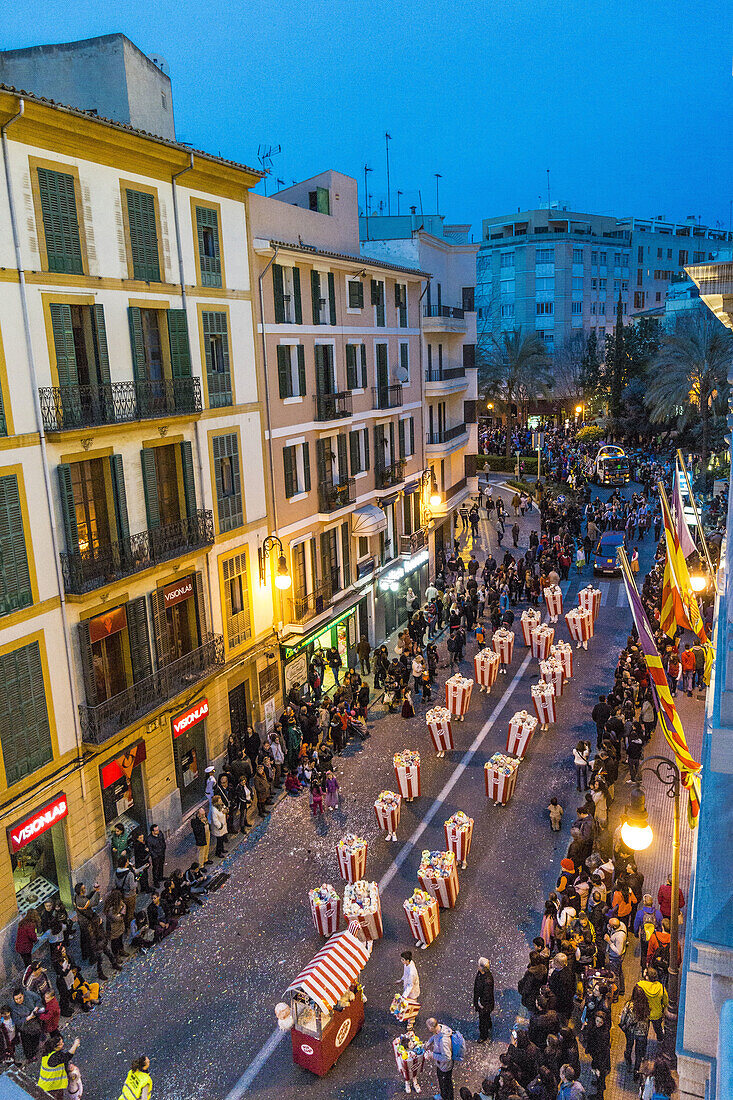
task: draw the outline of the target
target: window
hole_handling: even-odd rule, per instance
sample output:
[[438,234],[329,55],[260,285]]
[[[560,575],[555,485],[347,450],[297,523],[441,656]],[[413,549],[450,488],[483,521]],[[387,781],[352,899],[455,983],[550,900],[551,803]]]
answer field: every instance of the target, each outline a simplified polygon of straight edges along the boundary
[[404,328],[408,327],[407,308],[407,285],[403,284],[395,283],[395,306],[398,312],[398,321],[399,327]]
[[684,249],[679,249],[679,266],[681,267],[687,265],[689,261],[689,257],[688,250]]
[[619,252],[615,252],[614,255],[614,265],[616,266],[620,266],[621,264],[621,253]]
[[583,264],[583,248],[573,248],[573,264]]
[[582,301],[573,301],[571,304],[571,314],[576,315],[582,314],[583,305]]
[[126,192],[126,198],[130,248],[134,278],[150,282],[161,282],[159,247],[156,219],[155,198],[151,193],[133,190],[128,188]]
[[643,269],[639,268],[637,271],[637,286],[639,287],[643,286]]
[[513,268],[515,263],[515,255],[514,251],[509,251],[500,253],[500,269]]
[[583,290],[584,281],[582,276],[577,277],[575,275],[572,279],[572,290]]
[[230,531],[242,525],[243,521],[240,463],[237,433],[213,436],[212,443],[218,519],[220,532]]
[[614,288],[614,292],[617,293],[620,291],[621,287],[621,281],[618,279],[614,279],[614,283],[613,284]]
[[590,303],[590,309],[591,315],[596,315],[597,311],[597,303],[594,301]]
[[218,217],[217,210],[206,207],[196,207],[196,221],[198,245],[199,266],[202,286],[213,287],[222,287],[222,272]]
[[644,258],[644,246],[639,244],[637,251],[637,264],[643,264]]
[[280,685],[279,666],[276,660],[259,672],[259,688],[260,700],[264,702],[276,696],[279,690]]
[[141,452],[143,486],[148,526],[150,530],[178,523],[185,518],[194,518],[197,514],[196,494],[193,464],[192,443],[186,440],[179,443],[153,447],[144,447]]
[[554,248],[536,248],[536,264],[554,264]]
[[605,278],[600,278],[599,281],[599,290],[606,290],[607,288],[607,279]]
[[312,269],[311,274],[312,315],[313,324],[336,324],[335,278],[333,272],[324,273]]
[[605,265],[607,262],[607,254],[604,250],[599,253],[599,259],[600,265]]
[[624,292],[628,292],[629,286],[628,280],[622,280],[621,287],[622,291]]
[[536,304],[536,313],[538,316],[543,315],[550,315],[554,314],[554,301],[538,301]]
[[279,264],[273,264],[272,269],[275,323],[302,324],[302,307],[300,277],[300,270],[296,267],[284,267]]
[[52,272],[76,274],[83,274],[83,262],[75,190],[75,179],[73,175],[38,167],[37,173],[48,269]]
[[405,341],[399,343],[399,360],[401,375],[400,381],[407,383],[409,380],[409,343]]
[[598,281],[596,278],[592,278],[591,281],[591,290],[593,291],[597,290],[598,286]]
[[227,314],[223,312],[210,312],[206,311],[202,313],[202,321],[207,378],[208,400],[209,408],[218,408],[232,405],[233,401],[227,322]]
[[323,214],[330,214],[330,198],[329,189],[319,186],[314,191],[309,191],[309,208]]
[[535,288],[537,293],[554,293],[555,285],[554,277],[548,277],[536,277],[535,282]]
[[693,262],[697,264],[698,263],[704,262],[705,258],[705,252],[697,251],[693,253]]
[[364,428],[349,432],[349,451],[351,476],[368,471],[370,463],[368,429]]
[[0,476],[0,615],[4,615],[16,610],[30,606],[33,602],[18,485],[17,475]]
[[628,268],[630,260],[630,255],[626,253],[624,253],[622,258],[623,260],[623,264],[621,265],[625,268]]
[[500,293],[501,297],[514,297],[515,291],[515,279],[500,281]]
[[305,361],[303,345],[279,344],[277,348],[277,355],[279,390],[280,399],[305,396],[306,392]]
[[242,552],[223,561],[222,568],[224,591],[226,630],[229,647],[234,648],[251,637],[251,620],[246,557],[246,553]]
[[385,327],[385,290],[383,281],[371,280],[371,303],[375,311],[375,325],[378,327]]
[[401,459],[411,457],[415,454],[414,431],[414,417],[407,417],[398,420],[398,435],[399,457]]
[[469,287],[462,287],[462,307],[465,312],[475,312],[475,287],[471,286]]
[[347,389],[353,391],[367,388],[367,375],[366,344],[347,344],[345,349],[346,365]]
[[591,263],[595,265],[598,261],[598,252],[596,251],[592,251],[591,254]]
[[670,248],[667,249],[666,258],[670,260],[671,260],[673,255],[673,250]]
[[309,454],[309,444],[305,443],[287,446],[283,447],[283,456],[285,495],[288,499],[301,493],[310,491],[311,485]]
[[658,247],[657,252],[657,258],[660,259],[663,257],[663,249]]
[[514,303],[510,303],[506,304],[501,304],[501,319],[509,319],[514,317],[515,308]]
[[49,762],[53,756],[42,664],[39,645],[37,641],[0,657],[0,736],[6,783],[9,787]]
[[364,286],[362,281],[349,279],[347,282],[348,288],[348,309],[361,310],[364,304]]
[[643,309],[644,305],[645,293],[642,291],[634,291],[634,309]]

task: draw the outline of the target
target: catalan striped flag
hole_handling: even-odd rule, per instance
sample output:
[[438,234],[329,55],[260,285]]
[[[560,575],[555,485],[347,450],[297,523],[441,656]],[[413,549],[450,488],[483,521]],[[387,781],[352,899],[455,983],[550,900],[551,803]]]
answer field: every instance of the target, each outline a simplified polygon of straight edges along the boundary
[[664,487],[660,481],[659,491],[665,530],[670,586],[676,592],[678,600],[673,604],[678,627],[694,631],[703,647],[709,643],[695,594],[692,589],[687,565],[672,517]]
[[[684,557],[688,558],[697,549],[695,541],[689,529],[684,511],[679,463],[676,460],[672,500],[672,508],[674,513],[677,536]],[[688,491],[691,491],[688,484]]]
[[680,719],[670,691],[668,682],[649,622],[631,572],[625,550],[619,549],[619,557],[628,600],[649,674],[661,727],[681,772],[682,782],[688,791],[688,822],[691,828],[696,827],[700,806],[700,783],[699,779],[700,765],[691,755]]

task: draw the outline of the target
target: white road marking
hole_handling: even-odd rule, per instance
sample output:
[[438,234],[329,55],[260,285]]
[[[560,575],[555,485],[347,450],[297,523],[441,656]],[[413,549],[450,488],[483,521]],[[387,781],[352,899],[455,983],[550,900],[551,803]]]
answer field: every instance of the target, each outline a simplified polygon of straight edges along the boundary
[[620,582],[618,589],[616,604],[617,608],[622,608],[629,607],[624,584]]
[[[483,742],[515,690],[532,658],[532,653],[528,651],[523,661],[487,720],[422,819],[384,874],[377,885],[381,893],[392,880],[443,803]],[[231,1090],[224,1100],[240,1100],[287,1033],[276,1028]],[[561,586],[565,597],[570,586],[568,581]]]
[[607,581],[601,581],[598,586],[601,592],[601,606],[606,606],[608,599],[610,587],[610,583]]

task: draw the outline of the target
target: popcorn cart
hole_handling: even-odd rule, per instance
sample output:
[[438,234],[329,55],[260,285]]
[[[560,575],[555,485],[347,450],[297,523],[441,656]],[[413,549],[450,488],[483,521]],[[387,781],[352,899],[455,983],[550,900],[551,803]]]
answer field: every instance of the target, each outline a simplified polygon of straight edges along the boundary
[[592,611],[581,608],[575,608],[565,614],[565,620],[572,639],[576,642],[576,648],[582,647],[587,650],[588,646],[588,640],[592,637],[594,632]]
[[506,805],[510,800],[514,792],[520,761],[503,753],[497,752],[486,763],[484,768],[486,795],[494,800],[494,804]]
[[442,908],[453,908],[456,902],[459,888],[455,853],[446,851],[442,852],[423,850],[421,861],[418,871],[418,880],[423,889],[432,895]]
[[349,931],[342,931],[332,936],[288,988],[292,1019],[291,1038],[294,1063],[320,1076],[326,1075],[364,1024],[364,1010],[359,977],[370,956],[371,945],[363,943]]
[[410,897],[404,901],[403,906],[411,932],[416,942],[416,946],[424,949],[435,939],[440,932],[439,908],[437,900],[426,890],[416,887]]
[[444,757],[446,751],[453,750],[454,746],[451,724],[451,715],[449,710],[444,707],[435,706],[426,713],[426,721],[433,745],[439,758]]
[[380,829],[385,832],[387,841],[397,841],[396,832],[400,820],[402,799],[400,795],[390,790],[383,790],[374,803],[375,815]]
[[474,820],[469,817],[462,811],[456,811],[451,817],[444,822],[444,828],[447,850],[455,855],[456,861],[465,869],[471,845],[474,825]]
[[499,655],[492,649],[485,648],[475,655],[474,660],[475,677],[481,691],[485,691],[488,695],[496,682],[500,661]]
[[550,648],[554,640],[554,628],[545,624],[541,624],[533,629],[531,633],[531,644],[532,656],[541,660],[546,660],[549,655]]
[[383,935],[383,926],[381,910],[381,901],[377,884],[372,881],[361,880],[345,887],[343,902],[343,914],[348,923],[356,925],[366,941],[380,939]]
[[526,752],[532,737],[538,726],[538,720],[523,709],[515,713],[510,722],[506,749],[507,753],[519,758],[523,758]]
[[506,675],[506,667],[512,662],[515,635],[513,631],[502,627],[495,631],[492,638],[492,645],[495,651],[499,656],[501,664],[500,672]]
[[522,612],[521,619],[521,626],[524,645],[528,648],[531,646],[531,633],[534,628],[540,625],[541,621],[541,613],[532,607]]
[[556,623],[562,613],[563,606],[562,591],[558,585],[552,585],[544,589],[544,596],[550,623]]
[[573,677],[573,653],[572,646],[568,643],[564,641],[557,641],[551,648],[550,655],[560,661],[563,667],[564,678],[566,682]]
[[363,878],[365,874],[368,844],[366,840],[351,833],[348,833],[337,842],[337,853],[339,870],[346,883],[354,883]]
[[555,693],[552,684],[542,679],[531,686],[532,700],[541,730],[549,729],[549,724],[556,722]]
[[420,755],[418,751],[412,750],[404,750],[393,755],[393,763],[399,791],[402,797],[409,802],[420,795]]
[[469,706],[474,681],[466,678],[457,673],[446,681],[445,687],[446,695],[446,706],[452,716],[456,717],[459,721],[463,721]]
[[578,592],[579,607],[591,611],[594,622],[597,618],[600,610],[601,602],[601,590],[590,584]]
[[324,883],[308,892],[313,922],[317,933],[324,936],[331,936],[337,931],[341,922],[341,900],[335,888],[329,883]]

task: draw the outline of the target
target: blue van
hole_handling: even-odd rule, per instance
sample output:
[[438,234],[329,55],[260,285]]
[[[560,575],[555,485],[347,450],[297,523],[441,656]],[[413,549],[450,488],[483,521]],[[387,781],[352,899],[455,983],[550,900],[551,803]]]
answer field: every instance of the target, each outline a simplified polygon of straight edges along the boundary
[[601,537],[595,549],[594,554],[593,568],[594,574],[606,574],[615,575],[621,572],[617,556],[617,552],[619,548],[626,545],[624,531],[606,531]]

